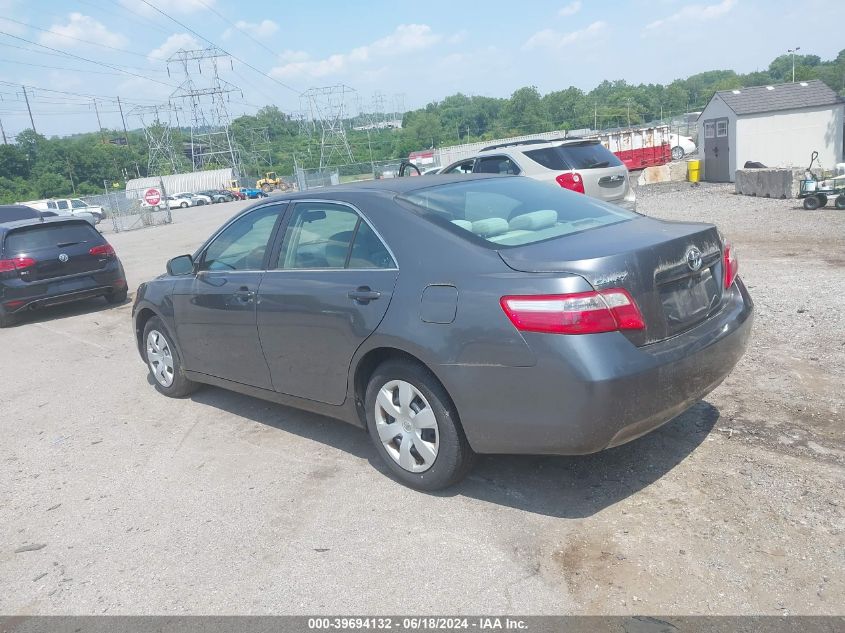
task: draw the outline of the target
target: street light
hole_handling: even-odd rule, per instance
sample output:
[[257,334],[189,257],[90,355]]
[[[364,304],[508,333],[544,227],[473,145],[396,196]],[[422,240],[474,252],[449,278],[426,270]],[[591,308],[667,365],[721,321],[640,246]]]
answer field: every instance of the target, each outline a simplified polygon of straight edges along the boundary
[[795,81],[795,53],[800,50],[800,47],[796,47],[793,49],[788,49],[788,54],[789,52],[792,56],[792,83],[796,82]]

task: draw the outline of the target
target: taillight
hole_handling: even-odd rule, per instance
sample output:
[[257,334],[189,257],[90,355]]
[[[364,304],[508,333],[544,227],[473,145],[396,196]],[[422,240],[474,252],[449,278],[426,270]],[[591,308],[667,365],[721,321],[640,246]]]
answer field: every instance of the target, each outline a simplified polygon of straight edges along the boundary
[[115,252],[113,248],[109,243],[104,244],[93,247],[89,250],[89,255],[110,257],[115,256]]
[[561,187],[579,193],[584,194],[585,190],[582,177],[576,172],[571,173],[567,172],[568,173],[563,173],[556,177],[556,181]]
[[644,329],[645,325],[641,314],[633,299],[626,290],[620,288],[560,295],[540,295],[506,296],[501,298],[500,303],[507,316],[519,331],[568,334],[586,334],[625,330]]
[[9,259],[0,260],[0,273],[5,272],[10,272],[18,270],[24,270],[33,266],[36,264],[36,260],[28,257],[17,257]]
[[726,290],[731,287],[735,280],[738,272],[738,260],[730,242],[726,241],[723,244],[723,257],[724,279],[724,286]]

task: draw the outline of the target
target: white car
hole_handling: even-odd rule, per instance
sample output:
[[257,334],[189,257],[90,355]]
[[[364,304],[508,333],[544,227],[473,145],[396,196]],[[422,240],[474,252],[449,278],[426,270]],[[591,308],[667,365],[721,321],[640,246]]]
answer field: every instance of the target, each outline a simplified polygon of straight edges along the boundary
[[69,215],[76,216],[82,216],[87,219],[92,216],[97,224],[105,217],[105,212],[101,206],[91,205],[78,198],[72,199],[51,199],[37,200],[17,203],[40,211],[51,212],[56,215],[65,216]]
[[173,194],[173,197],[177,199],[185,199],[190,200],[193,206],[200,206],[206,204],[212,204],[212,200],[210,196],[202,194],[187,192]]
[[670,143],[673,160],[681,160],[684,156],[696,153],[697,147],[691,138],[674,134],[670,134]]

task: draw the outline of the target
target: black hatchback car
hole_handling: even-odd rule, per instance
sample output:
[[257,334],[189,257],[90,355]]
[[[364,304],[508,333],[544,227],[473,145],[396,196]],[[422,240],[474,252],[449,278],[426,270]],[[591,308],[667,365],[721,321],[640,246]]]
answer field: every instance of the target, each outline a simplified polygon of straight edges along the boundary
[[102,296],[110,303],[123,303],[127,297],[127,284],[123,267],[113,248],[98,231],[85,220],[65,217],[43,218],[0,223],[0,328],[12,325],[28,310]]

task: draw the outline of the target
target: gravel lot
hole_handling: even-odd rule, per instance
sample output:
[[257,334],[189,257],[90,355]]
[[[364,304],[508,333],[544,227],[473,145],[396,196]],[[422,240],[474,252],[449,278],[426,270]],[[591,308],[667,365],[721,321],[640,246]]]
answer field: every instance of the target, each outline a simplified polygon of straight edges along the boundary
[[[0,614],[345,614],[412,613],[631,614],[845,614],[845,440],[843,406],[845,399],[845,211],[803,212],[795,202],[738,197],[726,186],[675,183],[640,188],[640,211],[658,217],[716,222],[739,250],[740,268],[759,309],[751,350],[726,382],[701,403],[665,427],[633,443],[597,455],[574,458],[486,457],[463,485],[436,496],[414,492],[388,479],[365,433],[342,423],[212,388],[204,388],[186,400],[169,400],[156,393],[133,346],[129,304],[110,308],[100,300],[44,312],[20,326],[0,332],[4,376],[0,388]],[[172,225],[110,236],[128,271],[131,288],[163,271],[166,257],[192,250],[242,203],[175,211]]]

